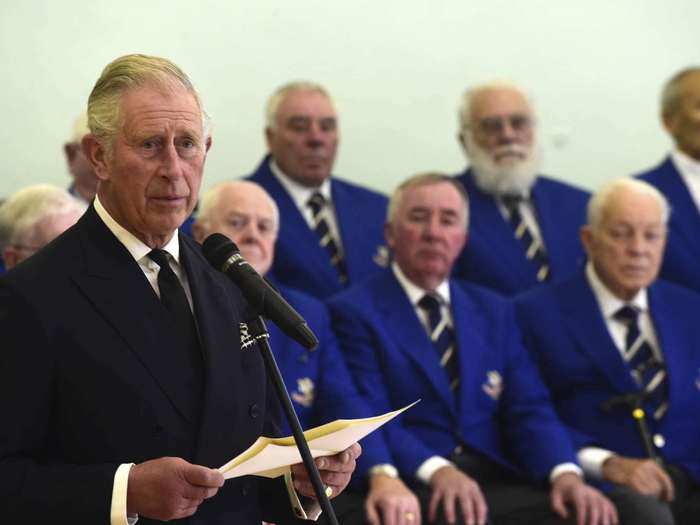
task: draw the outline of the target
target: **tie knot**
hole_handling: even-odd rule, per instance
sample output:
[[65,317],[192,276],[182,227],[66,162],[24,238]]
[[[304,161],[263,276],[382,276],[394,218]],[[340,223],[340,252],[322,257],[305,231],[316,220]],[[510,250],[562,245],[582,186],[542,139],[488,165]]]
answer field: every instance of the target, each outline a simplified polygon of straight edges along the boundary
[[629,325],[630,324],[636,323],[639,313],[637,309],[629,305],[625,305],[615,312],[613,317],[617,320],[621,322]]
[[505,194],[500,197],[504,205],[510,210],[518,207],[519,204],[526,201],[528,199],[524,195],[518,194],[508,193],[510,194]]
[[154,249],[149,252],[147,256],[152,260],[158,264],[162,268],[170,265],[169,264],[166,251],[161,249]]
[[432,294],[425,294],[418,302],[419,307],[428,312],[434,312],[439,311],[440,306],[441,302]]
[[314,214],[318,213],[326,204],[326,200],[324,196],[318,191],[317,191],[312,194],[307,203],[307,204],[312,210]]

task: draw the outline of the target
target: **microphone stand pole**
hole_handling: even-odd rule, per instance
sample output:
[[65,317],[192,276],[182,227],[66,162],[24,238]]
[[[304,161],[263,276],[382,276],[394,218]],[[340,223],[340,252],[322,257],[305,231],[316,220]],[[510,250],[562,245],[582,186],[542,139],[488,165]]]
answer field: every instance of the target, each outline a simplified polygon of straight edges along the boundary
[[657,453],[652,440],[650,431],[646,421],[646,415],[643,406],[643,402],[646,396],[646,392],[642,391],[638,393],[630,393],[613,397],[602,403],[601,407],[604,411],[609,412],[620,405],[627,410],[636,423],[643,446],[649,458],[653,460],[663,467],[663,460]]
[[262,317],[258,317],[252,321],[247,322],[250,333],[260,347],[268,374],[272,380],[278,398],[281,403],[295,440],[296,445],[302,457],[303,463],[309,475],[314,491],[323,511],[331,525],[338,525],[337,518],[310,451],[288,393],[269,343],[269,334]]

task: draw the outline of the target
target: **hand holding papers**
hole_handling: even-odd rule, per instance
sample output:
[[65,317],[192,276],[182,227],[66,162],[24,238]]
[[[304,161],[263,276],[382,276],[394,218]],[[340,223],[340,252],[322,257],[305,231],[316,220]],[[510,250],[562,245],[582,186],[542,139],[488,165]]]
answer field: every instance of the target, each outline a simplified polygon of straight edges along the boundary
[[[261,436],[245,451],[218,469],[226,479],[247,475],[254,475],[272,478],[283,475],[290,471],[290,466],[301,462],[301,458],[293,437],[277,438],[270,438]],[[351,445],[366,436],[418,402],[418,400],[404,408],[374,417],[350,420],[342,419],[305,431],[304,434],[313,457],[330,456],[345,450]]]

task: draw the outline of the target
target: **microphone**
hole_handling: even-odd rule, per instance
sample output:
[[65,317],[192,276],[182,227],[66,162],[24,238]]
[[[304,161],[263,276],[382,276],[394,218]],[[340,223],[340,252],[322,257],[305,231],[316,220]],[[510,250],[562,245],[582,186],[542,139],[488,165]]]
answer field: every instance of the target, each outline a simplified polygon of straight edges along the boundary
[[214,233],[206,238],[203,244],[203,252],[205,257],[213,267],[225,274],[238,286],[256,315],[261,315],[272,321],[287,335],[292,338],[307,349],[312,349],[318,345],[318,340],[301,315],[262,277],[255,270],[242,256],[236,244],[227,237],[219,233]]

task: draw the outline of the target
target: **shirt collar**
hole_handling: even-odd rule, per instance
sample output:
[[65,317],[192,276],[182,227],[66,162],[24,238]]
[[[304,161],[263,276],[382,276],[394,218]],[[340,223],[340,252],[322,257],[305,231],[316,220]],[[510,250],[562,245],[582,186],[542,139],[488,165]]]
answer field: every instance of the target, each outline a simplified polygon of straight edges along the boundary
[[[118,223],[103,206],[98,196],[96,196],[94,202],[94,206],[97,213],[107,227],[124,246],[129,252],[137,263],[146,256],[152,249]],[[162,249],[169,253],[179,265],[179,240],[177,231]]]
[[270,157],[270,170],[291,197],[298,209],[305,209],[311,196],[317,191],[325,198],[327,202],[332,202],[331,195],[331,183],[330,178],[325,179],[321,185],[317,188],[304,186],[286,175],[276,163],[272,157]]
[[446,279],[438,286],[434,292],[429,292],[418,286],[408,279],[401,269],[395,261],[391,265],[392,271],[407,295],[412,305],[416,307],[426,293],[431,293],[439,298],[443,304],[448,305],[450,304],[450,296],[449,281]]
[[678,170],[681,173],[693,176],[700,177],[700,162],[681,151],[677,147],[672,150],[670,155],[674,164]]
[[644,312],[648,310],[648,302],[647,289],[643,288],[633,297],[631,301],[624,301],[620,299],[611,292],[600,279],[596,272],[592,262],[587,262],[585,270],[586,276],[596,298],[605,319],[611,319],[620,308],[626,305],[630,305],[640,312]]

